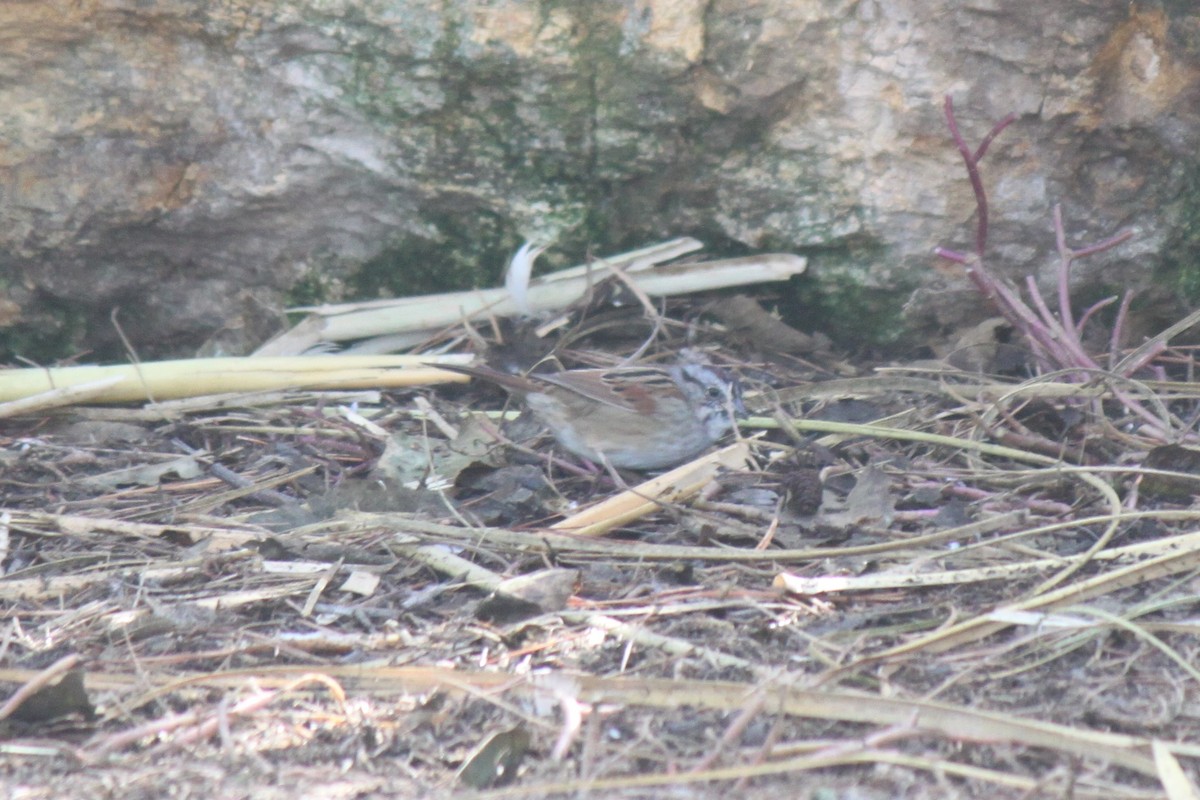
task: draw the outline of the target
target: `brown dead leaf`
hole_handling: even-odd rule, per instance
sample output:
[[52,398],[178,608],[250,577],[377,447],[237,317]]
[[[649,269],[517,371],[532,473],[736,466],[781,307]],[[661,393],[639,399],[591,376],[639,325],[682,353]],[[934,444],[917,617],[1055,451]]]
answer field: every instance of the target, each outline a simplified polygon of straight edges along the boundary
[[755,300],[744,295],[734,295],[716,301],[708,306],[707,310],[719,319],[729,330],[734,337],[768,353],[795,355],[809,355],[827,351],[830,343],[824,335],[809,335],[793,328],[761,307]]

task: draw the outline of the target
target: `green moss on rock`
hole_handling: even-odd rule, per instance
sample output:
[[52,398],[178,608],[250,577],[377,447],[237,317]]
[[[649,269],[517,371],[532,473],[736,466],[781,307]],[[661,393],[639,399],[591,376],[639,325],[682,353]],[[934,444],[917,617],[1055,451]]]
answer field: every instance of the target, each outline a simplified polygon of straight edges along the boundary
[[75,304],[64,302],[48,301],[40,304],[36,318],[21,321],[11,327],[0,329],[0,363],[15,363],[18,359],[39,364],[51,364],[56,361],[79,353],[85,348],[87,326],[87,319]]
[[1172,234],[1163,249],[1164,255],[1156,283],[1173,285],[1189,304],[1194,306],[1200,303],[1200,165],[1192,164],[1189,169],[1182,184],[1182,190],[1176,203],[1164,213],[1173,220]]
[[824,333],[841,347],[852,351],[870,348],[889,351],[908,345],[909,332],[904,317],[904,308],[915,286],[904,283],[892,275],[881,276],[879,265],[887,262],[886,250],[872,242],[858,242],[839,248],[829,248],[803,253],[809,257],[809,270],[789,283],[789,301],[784,303],[782,309],[784,320],[800,330]]

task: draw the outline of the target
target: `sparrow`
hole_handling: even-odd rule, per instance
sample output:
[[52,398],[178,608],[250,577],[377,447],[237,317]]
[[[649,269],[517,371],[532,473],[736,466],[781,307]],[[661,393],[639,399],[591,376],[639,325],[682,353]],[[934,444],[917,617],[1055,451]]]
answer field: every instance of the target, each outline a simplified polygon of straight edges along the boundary
[[549,428],[560,445],[572,454],[610,467],[644,471],[670,467],[695,457],[736,426],[736,416],[746,416],[739,384],[712,367],[692,362],[662,367],[634,366],[513,375],[485,366],[436,365],[444,369],[488,380],[518,397]]

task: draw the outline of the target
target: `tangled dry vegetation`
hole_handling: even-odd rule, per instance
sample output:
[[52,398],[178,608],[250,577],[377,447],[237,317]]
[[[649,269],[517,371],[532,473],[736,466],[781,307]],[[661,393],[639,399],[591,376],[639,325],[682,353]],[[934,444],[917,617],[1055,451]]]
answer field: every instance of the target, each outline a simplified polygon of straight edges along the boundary
[[1023,295],[985,269],[986,205],[977,165],[1000,126],[973,152],[955,132],[981,203],[976,255],[950,253],[1000,306],[1025,348],[975,335],[973,367],[1013,366],[1011,378],[953,366],[962,357],[861,370],[809,348],[743,297],[708,306],[673,300],[664,314],[575,308],[573,336],[495,330],[490,357],[527,362],[552,345],[568,365],[616,363],[653,333],[652,362],[689,345],[741,376],[752,412],[737,440],[706,460],[629,491],[545,457],[550,444],[483,386],[381,393],[307,392],[15,416],[0,422],[3,704],[0,779],[13,797],[546,797],[707,797],[731,791],[811,797],[1192,797],[1200,746],[1198,586],[1200,450],[1194,448],[1200,404],[1192,351],[1170,346],[1179,325],[1130,351],[1119,349],[1126,300],[1118,304],[1102,356],[1082,344],[1099,308],[1074,316],[1066,291],[1072,261],[1120,240],[1072,251],[1059,221],[1061,295],[1053,313],[1032,284]]

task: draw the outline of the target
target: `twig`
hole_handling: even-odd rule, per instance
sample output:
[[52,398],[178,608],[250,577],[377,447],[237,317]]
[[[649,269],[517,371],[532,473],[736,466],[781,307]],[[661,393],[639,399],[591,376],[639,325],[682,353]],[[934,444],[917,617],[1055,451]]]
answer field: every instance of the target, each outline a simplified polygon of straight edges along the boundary
[[80,657],[75,653],[62,658],[50,665],[24,684],[8,698],[0,708],[0,720],[6,719],[33,695],[59,677],[72,669],[78,664]]

